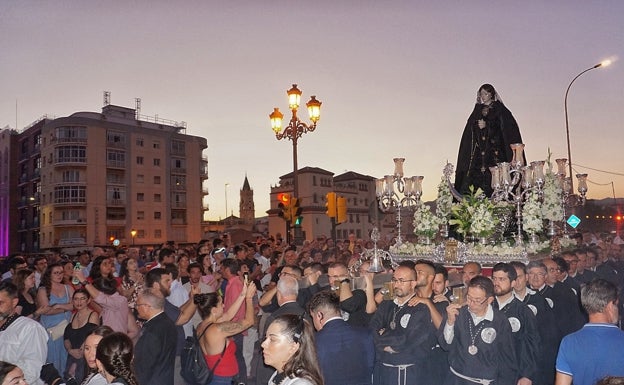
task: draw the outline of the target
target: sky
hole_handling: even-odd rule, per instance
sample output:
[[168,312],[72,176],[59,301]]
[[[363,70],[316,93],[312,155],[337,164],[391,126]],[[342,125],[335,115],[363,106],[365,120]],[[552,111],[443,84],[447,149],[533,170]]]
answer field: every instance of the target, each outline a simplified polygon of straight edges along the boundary
[[[621,118],[624,105],[624,41],[624,2],[618,0],[488,1],[373,1],[369,0],[265,1],[136,1],[128,2],[0,0],[0,126],[22,129],[45,114],[61,117],[80,111],[101,111],[104,91],[111,91],[111,103],[133,108],[135,98],[142,98],[142,114],[188,123],[186,133],[207,138],[209,219],[224,218],[226,193],[229,213],[238,214],[239,192],[246,174],[253,190],[257,217],[270,208],[269,193],[281,176],[292,171],[292,142],[276,139],[267,116],[277,107],[289,118],[286,90],[295,82],[303,92],[302,105],[314,94],[323,103],[318,127],[298,140],[299,167],[320,167],[338,175],[348,170],[379,178],[393,172],[393,157],[405,157],[405,175],[423,175],[424,200],[434,200],[445,162],[455,163],[461,134],[481,83],[492,83],[520,125],[527,160],[544,160],[551,149],[554,158],[567,157],[564,98],[567,86],[578,73],[610,57],[612,65],[587,72],[575,81],[568,96],[570,140],[574,171],[589,173],[589,199],[624,196],[624,124]],[[305,121],[308,115],[304,107],[298,115]]]

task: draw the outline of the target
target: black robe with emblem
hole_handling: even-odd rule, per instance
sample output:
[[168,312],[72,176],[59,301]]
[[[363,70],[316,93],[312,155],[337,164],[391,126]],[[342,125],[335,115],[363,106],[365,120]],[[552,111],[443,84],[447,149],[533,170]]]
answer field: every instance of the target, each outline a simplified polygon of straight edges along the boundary
[[[506,304],[501,310],[509,320],[514,338],[516,350],[516,357],[518,361],[518,379],[525,377],[531,380],[533,384],[537,384],[537,380],[539,376],[538,361],[541,357],[541,342],[535,315],[530,308],[514,297],[512,301]],[[496,310],[498,307],[498,302],[495,300],[492,305]]]
[[527,293],[523,301],[533,312],[536,317],[538,331],[540,335],[541,355],[538,361],[538,374],[537,379],[533,381],[533,385],[550,385],[554,384],[555,374],[555,365],[559,344],[561,340],[560,332],[556,322],[554,310],[544,297],[535,292],[533,294]]
[[[440,328],[438,338],[441,347],[449,352],[449,365],[457,372],[469,377],[492,380],[492,385],[516,385],[518,371],[514,340],[509,322],[506,316],[500,311],[493,309],[494,315],[492,321],[483,319],[478,325],[474,325],[473,320],[466,306],[461,309],[454,325],[454,337],[450,345],[446,342],[443,331],[447,321],[445,317]],[[458,385],[473,384],[472,382],[460,378],[450,372],[444,385]],[[469,330],[469,322],[474,334],[474,344],[478,350],[473,356],[468,350],[472,342]],[[489,336],[485,341],[483,336]]]
[[[430,353],[436,342],[435,328],[432,327],[431,315],[427,305],[421,304],[412,307],[406,304],[400,309],[392,300],[385,300],[379,306],[371,320],[370,327],[373,331],[376,356],[374,379],[374,384],[397,384],[398,370],[393,367],[389,367],[383,364],[397,365],[411,365],[406,369],[407,383],[412,384],[423,380],[423,376],[427,376],[426,370]],[[383,350],[388,345],[396,352],[390,353]],[[395,329],[391,329],[391,322],[394,315]]]

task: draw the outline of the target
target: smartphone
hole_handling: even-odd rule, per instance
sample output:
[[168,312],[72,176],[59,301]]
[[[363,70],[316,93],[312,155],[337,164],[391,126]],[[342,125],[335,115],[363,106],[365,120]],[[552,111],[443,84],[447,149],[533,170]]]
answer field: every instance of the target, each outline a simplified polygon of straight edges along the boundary
[[250,273],[247,272],[243,273],[244,281],[245,285],[248,285],[249,283],[249,274]]

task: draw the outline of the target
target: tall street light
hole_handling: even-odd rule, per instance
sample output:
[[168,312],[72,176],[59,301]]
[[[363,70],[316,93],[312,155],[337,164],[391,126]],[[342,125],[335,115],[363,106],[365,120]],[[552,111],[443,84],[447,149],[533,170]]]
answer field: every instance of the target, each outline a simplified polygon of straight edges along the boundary
[[567,148],[568,162],[569,166],[570,186],[570,191],[574,191],[573,181],[572,176],[573,176],[572,165],[571,153],[570,138],[568,118],[568,114],[567,101],[569,91],[572,85],[580,76],[589,71],[601,67],[605,67],[611,64],[611,60],[605,60],[581,72],[572,79],[568,86],[566,90],[564,101],[565,119],[566,130]]
[[135,238],[137,234],[137,229],[136,231],[133,227],[130,232],[132,240],[132,246],[134,246],[135,242]]
[[303,122],[298,118],[297,113],[300,103],[302,92],[298,89],[296,84],[293,84],[291,89],[287,91],[289,103],[289,107],[292,113],[292,116],[288,125],[282,133],[282,120],[284,116],[279,110],[279,108],[274,108],[274,111],[269,115],[272,128],[278,140],[285,139],[291,140],[293,145],[293,196],[298,199],[298,175],[297,152],[297,141],[304,133],[311,132],[315,130],[317,122],[320,117],[320,108],[322,103],[313,95],[310,100],[306,103],[311,123],[309,125]]

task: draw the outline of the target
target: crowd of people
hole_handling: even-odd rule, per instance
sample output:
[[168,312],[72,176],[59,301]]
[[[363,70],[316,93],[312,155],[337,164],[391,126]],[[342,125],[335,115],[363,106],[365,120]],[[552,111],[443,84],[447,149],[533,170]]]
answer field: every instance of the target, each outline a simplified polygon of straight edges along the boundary
[[[267,237],[232,245],[226,236],[204,241],[190,247],[180,247],[171,242],[151,251],[139,248],[105,249],[98,247],[72,255],[10,256],[0,286],[0,384],[71,384],[182,385],[181,356],[186,337],[197,336],[208,366],[214,373],[211,385],[249,384],[269,385],[510,384],[516,385],[615,384],[624,373],[624,333],[619,329],[624,281],[624,256],[619,245],[600,241],[541,260],[497,264],[487,269],[472,261],[452,269],[422,259],[384,266],[387,282],[380,284],[363,253],[371,245],[353,235],[343,242],[321,237],[296,248]],[[461,278],[454,289],[448,275],[454,273]]]

